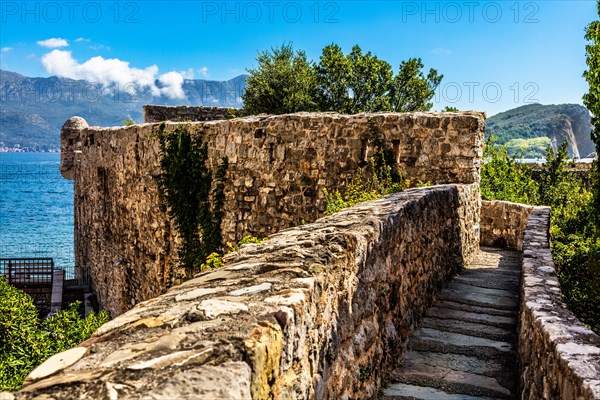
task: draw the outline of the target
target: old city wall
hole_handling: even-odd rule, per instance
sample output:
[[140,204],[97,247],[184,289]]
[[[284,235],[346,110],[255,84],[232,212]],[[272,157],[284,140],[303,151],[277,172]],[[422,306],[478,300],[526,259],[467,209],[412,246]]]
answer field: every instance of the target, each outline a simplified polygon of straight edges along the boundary
[[[379,142],[393,157],[394,166],[408,178],[434,184],[449,183],[478,184],[486,116],[482,113],[464,112],[460,113],[429,113],[340,115],[331,113],[304,113],[276,116],[259,116],[219,121],[163,124],[165,132],[184,125],[202,137],[208,148],[208,165],[214,171],[224,157],[228,158],[221,229],[225,241],[236,241],[248,234],[263,237],[284,228],[316,220],[325,208],[323,189],[338,189],[376,154]],[[116,316],[138,303],[163,293],[177,278],[177,254],[178,238],[158,185],[160,174],[160,146],[156,133],[161,124],[144,124],[135,126],[107,128],[89,127],[82,119],[72,118],[63,127],[62,174],[75,180],[75,260],[80,268],[89,268],[100,305]],[[469,216],[478,221],[479,207]],[[479,236],[478,227],[474,223],[472,235]],[[474,202],[480,197],[474,189]]]
[[234,108],[220,107],[196,106],[169,106],[145,105],[143,108],[144,123],[150,123],[166,121],[185,122],[208,121],[234,118],[235,114],[240,111]]
[[155,298],[142,303],[104,325],[87,341],[48,360],[29,375],[17,399],[125,398],[130,399],[365,399],[378,397],[378,389],[402,356],[411,333],[446,282],[463,266],[471,252],[477,248],[477,238],[473,235],[478,218],[477,184],[464,185],[443,185],[409,190],[349,208],[315,222],[283,230],[261,244],[246,245],[228,256],[224,267],[203,273]]

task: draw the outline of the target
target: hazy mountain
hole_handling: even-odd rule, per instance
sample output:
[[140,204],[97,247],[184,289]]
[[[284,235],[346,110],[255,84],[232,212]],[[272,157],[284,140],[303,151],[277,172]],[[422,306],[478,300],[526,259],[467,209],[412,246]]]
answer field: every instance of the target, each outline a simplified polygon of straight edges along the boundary
[[[590,112],[584,106],[576,104],[542,105],[537,103],[520,107],[489,117],[487,121],[487,134],[492,134],[499,139],[500,144],[508,144],[509,148],[518,147],[514,145],[528,142],[519,139],[549,138],[554,147],[566,141],[568,145],[568,150],[571,157],[585,158],[596,150],[590,136],[592,129]],[[544,141],[536,140],[528,140],[535,145],[525,151],[525,156],[535,156],[540,153],[544,153]]]
[[55,77],[41,78],[30,78],[17,73],[0,70],[0,148],[4,147],[13,148],[17,146],[38,150],[58,149],[59,145],[61,125],[70,117],[76,115],[85,118],[90,125],[107,126],[122,125],[127,116],[131,116],[136,122],[142,122],[142,105],[147,104],[176,105],[199,105],[233,107],[242,107],[241,98],[245,84],[246,75],[242,75],[227,81],[185,80],[182,87],[186,97],[182,99],[174,99],[163,96],[152,96],[149,89],[137,91],[132,86],[120,87],[116,85],[106,87],[86,81]]

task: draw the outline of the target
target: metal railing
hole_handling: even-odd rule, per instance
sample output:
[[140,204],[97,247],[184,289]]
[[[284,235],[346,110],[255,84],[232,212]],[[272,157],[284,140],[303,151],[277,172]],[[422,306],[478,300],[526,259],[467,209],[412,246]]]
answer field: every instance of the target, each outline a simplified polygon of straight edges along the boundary
[[19,288],[51,288],[53,280],[54,264],[53,258],[0,258],[0,274],[5,276],[9,284]]

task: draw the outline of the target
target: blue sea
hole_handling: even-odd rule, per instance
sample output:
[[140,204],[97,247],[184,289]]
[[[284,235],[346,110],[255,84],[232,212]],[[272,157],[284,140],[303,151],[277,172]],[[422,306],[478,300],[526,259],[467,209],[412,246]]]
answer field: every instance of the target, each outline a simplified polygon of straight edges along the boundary
[[60,153],[0,153],[0,258],[29,257],[53,257],[56,267],[65,269],[67,277],[72,277],[74,268],[73,211],[73,182],[63,179],[58,169],[60,165]]

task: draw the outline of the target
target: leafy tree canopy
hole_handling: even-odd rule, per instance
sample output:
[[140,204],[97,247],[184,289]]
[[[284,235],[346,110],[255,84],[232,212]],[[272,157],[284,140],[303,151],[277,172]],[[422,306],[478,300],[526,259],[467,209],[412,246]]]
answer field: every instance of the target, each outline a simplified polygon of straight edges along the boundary
[[[585,39],[589,42],[586,46],[586,61],[588,68],[583,75],[587,81],[589,86],[589,91],[584,95],[583,99],[584,105],[592,112],[592,121],[593,129],[591,135],[596,147],[596,154],[600,157],[600,21],[596,20],[589,24],[586,29]],[[600,216],[598,216],[600,208],[600,168],[596,159],[593,171],[593,204],[596,211],[595,215],[596,225],[600,231]],[[600,0],[597,3],[598,13],[600,16]]]
[[432,108],[431,100],[443,77],[433,68],[425,75],[421,59],[413,58],[402,62],[396,76],[390,64],[369,52],[364,53],[359,46],[355,45],[350,53],[345,54],[340,46],[333,43],[323,48],[318,64],[307,60],[304,51],[295,52],[289,43],[262,53],[257,57],[258,68],[250,69],[244,96],[244,109],[246,114],[266,113],[277,114],[301,111],[335,111],[348,114],[363,112],[392,111],[402,112],[413,111],[426,111]]
[[248,69],[249,75],[246,81],[246,89],[243,96],[245,114],[251,114],[267,113],[280,114],[316,110],[315,98],[316,76],[313,63],[307,60],[305,53],[301,51],[294,52],[292,44],[284,44],[280,47],[272,48],[271,51],[263,51],[257,56],[258,67],[254,69]]

